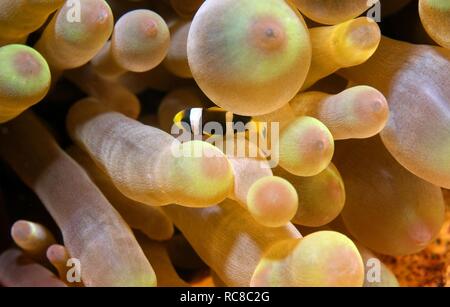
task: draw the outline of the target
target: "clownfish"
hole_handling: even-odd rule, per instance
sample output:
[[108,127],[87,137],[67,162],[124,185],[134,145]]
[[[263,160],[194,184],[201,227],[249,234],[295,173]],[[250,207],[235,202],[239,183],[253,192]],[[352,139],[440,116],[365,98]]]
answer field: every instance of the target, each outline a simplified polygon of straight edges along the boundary
[[[176,114],[173,120],[174,124],[180,129],[185,130],[189,129],[191,133],[197,135],[201,134],[208,135],[219,134],[217,130],[214,127],[221,128],[221,134],[234,134],[242,132],[248,132],[249,124],[254,123],[258,133],[262,132],[263,137],[266,135],[266,128],[261,126],[259,122],[254,121],[252,117],[248,116],[237,115],[229,111],[227,111],[219,107],[213,107],[211,108],[191,108],[183,110]],[[205,126],[208,127],[208,124],[213,124],[217,126],[209,125],[209,127],[213,127],[213,132],[204,130]]]

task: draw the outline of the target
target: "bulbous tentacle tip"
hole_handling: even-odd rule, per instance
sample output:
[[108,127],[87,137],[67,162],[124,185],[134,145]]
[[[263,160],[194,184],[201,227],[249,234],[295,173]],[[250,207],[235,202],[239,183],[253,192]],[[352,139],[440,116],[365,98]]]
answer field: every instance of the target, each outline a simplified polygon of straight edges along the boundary
[[169,149],[169,155],[173,155],[171,159],[174,163],[169,168],[169,173],[164,175],[177,194],[179,204],[194,207],[208,207],[222,201],[231,194],[234,178],[232,167],[226,156],[216,147],[208,143],[201,141],[189,141],[178,146],[176,145]]
[[340,287],[344,286],[361,287],[364,282],[364,265],[361,256],[354,243],[346,236],[334,231],[318,231],[306,236],[301,239],[286,240],[275,244],[266,253],[258,265],[253,275],[251,283],[252,286],[329,286]]
[[149,10],[140,9],[129,12],[121,17],[115,25],[112,40],[112,53],[117,64],[124,69],[135,72],[143,72],[152,69],[161,63],[166,56],[170,45],[170,32],[166,23],[162,17],[156,13]]
[[250,0],[245,1],[219,0],[211,0],[204,3],[194,17],[189,32],[187,43],[187,57],[192,75],[202,90],[216,105],[240,115],[256,116],[272,112],[289,102],[300,89],[306,77],[311,61],[311,44],[308,30],[301,15],[285,1],[270,0],[266,1]]
[[63,246],[58,244],[54,244],[50,246],[49,246],[46,252],[46,256],[49,261],[54,262],[59,262],[66,261],[68,257],[67,249]]
[[247,197],[247,205],[248,209],[254,218],[261,224],[268,227],[280,227],[286,225],[296,214],[298,207],[298,197],[297,192],[290,182],[280,177],[272,176],[267,176],[256,181],[249,189]]
[[9,66],[12,71],[8,72],[13,74],[16,79],[16,77],[33,79],[31,78],[37,77],[41,74],[47,72],[47,76],[50,77],[49,69],[46,61],[37,51],[32,48],[25,45],[17,44],[11,44],[0,48],[0,61]]
[[47,93],[49,89],[51,80],[51,75],[49,67],[42,55],[32,48],[24,45],[14,44],[5,46],[0,48],[0,64],[2,68],[0,72],[0,108],[4,108],[1,112],[6,119],[10,119],[16,116],[30,106],[40,101]]
[[364,95],[356,101],[354,113],[362,120],[368,125],[371,123],[383,123],[385,124],[388,119],[390,111],[388,103],[384,96],[380,94],[375,96],[368,93],[370,95]]
[[351,25],[349,27],[347,31],[347,38],[349,42],[353,45],[358,47],[362,49],[367,49],[376,48],[380,42],[381,38],[381,32],[379,27],[377,23],[370,18],[362,17],[351,21]]
[[312,176],[316,175],[325,169],[331,161],[334,151],[334,141],[331,133],[326,126],[315,118],[305,116],[299,118],[290,124],[280,135],[280,166],[293,174],[300,176]]
[[[92,36],[87,31],[101,31],[100,33],[105,31],[110,33],[112,31],[114,20],[113,14],[111,9],[107,2],[103,0],[81,0],[79,7],[79,14],[73,14],[72,11],[74,8],[70,6],[68,1],[59,12],[59,16],[57,20],[57,26],[56,30],[70,36],[70,34],[74,35],[78,31],[83,31],[86,35],[80,35],[80,40],[85,36]],[[72,19],[66,17],[72,15]]]
[[25,221],[20,220],[16,222],[15,222],[11,228],[11,235],[15,241],[23,242],[28,240],[33,231],[31,224]]
[[[332,43],[331,44],[336,63],[339,64],[340,68],[349,67],[359,65],[367,61],[376,51],[381,41],[381,31],[377,23],[369,17],[360,17],[332,27],[333,35]],[[326,27],[322,27],[322,29],[326,29]]]

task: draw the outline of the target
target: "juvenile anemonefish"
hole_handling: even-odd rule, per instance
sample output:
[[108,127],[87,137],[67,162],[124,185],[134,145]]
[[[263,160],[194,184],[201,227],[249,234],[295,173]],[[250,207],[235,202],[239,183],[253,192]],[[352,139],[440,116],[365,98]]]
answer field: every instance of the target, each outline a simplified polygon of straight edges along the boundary
[[[262,132],[265,136],[265,128],[260,127],[262,126],[250,116],[241,116],[225,110],[219,107],[213,107],[208,109],[200,108],[192,108],[186,109],[177,113],[173,120],[175,125],[180,129],[186,130],[188,128],[194,135],[203,134],[208,135],[219,134],[218,129],[214,129],[214,124],[218,128],[220,127],[222,134],[228,134],[232,133],[235,134],[241,132],[247,132],[250,123],[254,123],[258,133],[262,128]],[[207,127],[213,128],[214,133],[204,130]]]

